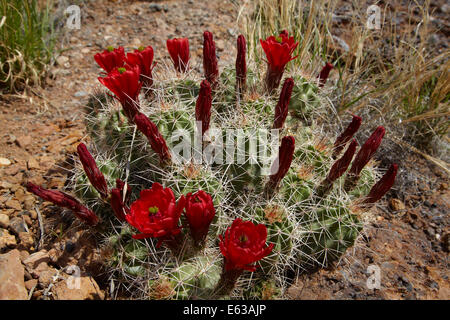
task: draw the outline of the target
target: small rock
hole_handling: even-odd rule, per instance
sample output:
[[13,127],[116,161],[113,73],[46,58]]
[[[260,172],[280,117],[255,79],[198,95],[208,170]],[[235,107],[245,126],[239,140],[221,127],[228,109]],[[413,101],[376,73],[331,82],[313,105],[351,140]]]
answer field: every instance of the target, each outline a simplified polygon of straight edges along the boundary
[[4,166],[8,166],[12,163],[11,162],[10,160],[6,158],[0,157],[0,167]]
[[0,214],[0,227],[3,228],[7,229],[9,225],[10,220],[8,216],[4,214]]
[[49,268],[48,270],[45,270],[40,273],[39,277],[39,281],[40,285],[44,288],[48,287],[53,281],[53,277],[57,274],[57,270],[53,268]]
[[57,65],[62,66],[64,66],[69,60],[69,58],[65,56],[62,55],[58,57],[57,56],[56,61]]
[[6,181],[1,181],[0,183],[0,187],[3,189],[11,189],[13,185],[10,183]]
[[19,235],[20,243],[23,247],[27,248],[31,248],[34,244],[34,240],[32,236],[29,232],[20,232]]
[[45,262],[41,262],[37,267],[32,270],[29,270],[29,271],[33,278],[39,278],[42,272],[47,271],[49,268],[48,264]]
[[55,248],[51,248],[53,249],[49,250],[48,254],[50,258],[52,263],[56,264],[58,260],[59,256],[58,252]]
[[24,148],[31,144],[32,140],[31,134],[26,136],[22,136],[17,138],[15,141],[18,146]]
[[392,209],[392,210],[397,211],[405,210],[406,208],[404,204],[401,200],[394,198],[390,200],[390,205]]
[[51,289],[53,296],[55,300],[91,300],[98,299],[103,300],[105,296],[103,292],[100,289],[98,285],[92,277],[85,276],[78,278],[80,284],[79,288],[68,288],[68,281],[64,280],[57,283]]
[[223,51],[225,47],[225,41],[221,39],[219,39],[215,41],[217,46],[218,50]]
[[5,202],[7,203],[5,203],[7,207],[14,209],[18,211],[21,211],[22,209],[20,202],[16,200],[12,199],[9,200]]
[[140,39],[138,38],[134,38],[131,43],[132,46],[136,47],[140,47],[142,43]]
[[30,253],[28,252],[29,251],[24,250],[20,251],[21,259],[22,262],[30,256]]
[[50,257],[47,251],[45,250],[41,250],[41,251],[31,254],[29,257],[24,260],[23,261],[23,262],[28,268],[33,269],[37,267],[40,263],[44,262],[46,263],[50,261]]
[[[31,219],[36,220],[38,216],[37,215],[36,211],[35,210],[31,210],[29,211]],[[33,207],[34,202],[33,200],[31,207],[30,205],[30,210],[32,206]],[[28,199],[25,202],[25,204],[27,203]],[[26,209],[28,209],[26,205],[25,205]]]
[[28,291],[29,291],[37,286],[38,282],[38,280],[36,279],[33,279],[25,281],[25,286]]
[[[15,247],[17,244],[16,240],[14,235],[9,234],[9,232],[5,229],[0,229],[0,251],[9,247]],[[1,269],[0,271],[1,273]]]
[[84,91],[79,91],[75,93],[74,96],[77,97],[83,97],[88,95],[88,93]]
[[34,208],[35,198],[32,196],[28,196],[30,197],[26,197],[24,201],[24,207],[26,210],[30,210],[30,214],[30,215],[32,219],[36,219],[37,215],[35,211],[30,209],[32,209]]
[[34,169],[39,169],[39,164],[37,160],[33,157],[30,157],[27,162],[27,167],[29,170]]
[[24,300],[28,299],[28,294],[25,286],[24,279],[24,268],[21,263],[20,258],[20,252],[16,249],[0,256],[0,300]]
[[14,194],[15,199],[19,201],[19,202],[23,202],[25,199],[26,195],[25,190],[21,187],[17,188],[17,189]]
[[26,232],[27,231],[25,222],[23,220],[21,217],[14,217],[14,218],[10,220],[10,224],[9,226],[12,231],[17,235],[22,232]]
[[436,234],[434,229],[430,227],[428,227],[425,231],[425,233],[429,235],[431,238],[435,237]]

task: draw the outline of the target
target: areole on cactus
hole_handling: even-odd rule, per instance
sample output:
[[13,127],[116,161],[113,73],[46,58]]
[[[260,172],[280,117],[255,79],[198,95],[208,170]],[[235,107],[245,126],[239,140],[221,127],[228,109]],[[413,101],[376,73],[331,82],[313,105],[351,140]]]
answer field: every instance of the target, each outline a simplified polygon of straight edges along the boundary
[[[320,106],[323,93],[320,88],[325,82],[332,65],[328,63],[318,79],[308,79],[290,70],[279,90],[288,62],[293,59],[298,42],[285,31],[260,42],[266,55],[267,71],[263,78],[246,59],[246,40],[241,34],[237,40],[237,60],[220,74],[212,33],[205,31],[203,46],[203,73],[200,77],[189,70],[189,39],[169,39],[166,44],[173,63],[173,70],[158,71],[152,47],[141,48],[125,55],[123,48],[107,50],[94,58],[106,72],[99,80],[120,103],[120,108],[104,93],[90,102],[86,122],[93,152],[89,153],[84,143],[79,145],[80,163],[75,168],[74,179],[69,187],[76,191],[79,200],[61,191],[44,189],[29,182],[28,190],[45,200],[71,210],[76,217],[92,226],[106,238],[106,245],[112,253],[106,263],[111,269],[110,277],[126,281],[129,288],[148,293],[147,298],[206,299],[210,298],[267,297],[268,288],[282,298],[289,280],[281,276],[289,269],[296,271],[306,265],[326,266],[342,257],[347,249],[354,244],[364,227],[363,217],[352,212],[355,202],[361,203],[359,209],[370,215],[370,207],[392,187],[397,171],[396,164],[373,186],[367,181],[376,181],[376,169],[366,165],[373,156],[384,134],[384,128],[379,127],[357,153],[357,141],[352,139],[363,120],[355,115],[350,125],[335,141],[331,133],[317,142],[318,130],[310,111]],[[345,191],[353,188],[368,191],[361,195]],[[152,95],[140,94],[143,84],[152,91]],[[344,155],[335,161],[344,147]],[[345,184],[346,188],[332,187]]]

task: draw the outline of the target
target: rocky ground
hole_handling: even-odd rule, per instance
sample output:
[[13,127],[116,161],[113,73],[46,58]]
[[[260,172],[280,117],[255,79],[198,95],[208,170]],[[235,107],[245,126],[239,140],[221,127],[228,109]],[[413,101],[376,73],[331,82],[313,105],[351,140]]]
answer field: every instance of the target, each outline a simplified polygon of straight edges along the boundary
[[[202,35],[204,30],[211,30],[215,37],[221,64],[233,60],[236,29],[237,9],[229,2],[216,0],[206,1],[87,1],[81,6],[82,18],[81,29],[67,31],[61,41],[62,51],[51,70],[45,89],[30,88],[23,96],[2,96],[0,100],[0,299],[109,299],[109,285],[102,276],[102,252],[98,251],[97,239],[85,226],[71,220],[68,215],[60,215],[60,210],[49,204],[38,201],[23,188],[25,182],[31,181],[49,188],[62,188],[66,182],[76,145],[84,139],[85,133],[81,109],[95,88],[100,86],[97,80],[99,70],[92,56],[109,45],[122,45],[129,49],[142,45],[150,44],[154,47],[157,61],[168,61],[165,39],[178,36],[189,37],[194,68],[201,69]],[[448,175],[445,171],[412,153],[403,165],[412,182],[406,190],[395,190],[387,197],[388,205],[380,205],[375,219],[357,248],[348,254],[336,268],[302,275],[289,291],[292,299],[450,299],[450,283],[448,278],[449,228],[448,212],[450,197]],[[368,277],[367,268],[371,265],[379,267],[381,280],[379,289],[368,289],[367,282]],[[68,278],[74,271],[72,265],[80,266],[80,290],[72,290]],[[442,47],[442,37],[449,36],[441,33],[437,36]],[[440,5],[438,12],[449,10]]]

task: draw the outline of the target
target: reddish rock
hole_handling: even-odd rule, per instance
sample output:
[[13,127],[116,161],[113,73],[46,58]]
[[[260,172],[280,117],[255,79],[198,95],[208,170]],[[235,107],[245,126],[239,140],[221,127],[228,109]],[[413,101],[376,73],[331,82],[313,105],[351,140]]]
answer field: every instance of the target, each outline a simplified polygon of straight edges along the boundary
[[0,251],[5,249],[9,247],[15,247],[17,244],[16,240],[14,235],[9,234],[9,232],[5,229],[1,229],[0,227]]
[[20,259],[20,255],[19,251],[15,249],[7,253],[0,256],[0,300],[24,300],[28,299],[28,295],[27,291],[25,287],[24,278],[24,268],[21,263]]
[[45,250],[41,250],[41,251],[31,254],[30,256],[23,260],[24,265],[28,268],[30,269],[34,269],[38,267],[41,263],[48,263],[50,260],[50,258],[47,251]]
[[59,282],[52,287],[52,293],[55,300],[103,300],[105,296],[103,292],[100,289],[98,285],[92,277],[85,276],[79,278],[79,287],[77,287],[77,278],[69,278],[65,280]]
[[7,203],[5,203],[7,207],[14,209],[18,211],[21,211],[22,209],[22,207],[19,201],[17,200],[11,199],[7,201],[5,202]]
[[38,280],[36,279],[33,279],[25,281],[25,286],[28,291],[29,291],[37,286],[38,282]]

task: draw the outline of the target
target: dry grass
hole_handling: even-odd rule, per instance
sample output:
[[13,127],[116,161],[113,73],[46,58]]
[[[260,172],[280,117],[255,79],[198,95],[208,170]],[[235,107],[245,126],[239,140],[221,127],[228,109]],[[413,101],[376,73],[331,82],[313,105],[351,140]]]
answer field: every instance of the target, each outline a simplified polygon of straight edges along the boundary
[[50,14],[51,3],[48,1],[42,5],[35,0],[0,0],[0,89],[7,92],[15,92],[22,89],[25,85],[40,84],[48,64],[52,56],[54,39],[53,34],[53,28],[51,23]]

